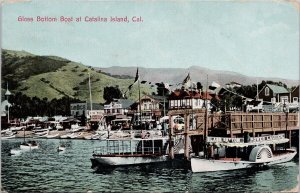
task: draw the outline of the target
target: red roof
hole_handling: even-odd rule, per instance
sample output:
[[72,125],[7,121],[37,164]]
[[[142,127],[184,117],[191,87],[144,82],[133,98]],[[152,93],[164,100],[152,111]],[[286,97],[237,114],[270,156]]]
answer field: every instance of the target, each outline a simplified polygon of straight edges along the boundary
[[177,90],[173,91],[169,97],[169,99],[185,99],[196,98],[200,99],[201,98],[201,94],[197,91],[192,91],[180,90]]
[[[198,99],[204,99],[211,100],[215,95],[218,100],[219,100],[219,98],[216,94],[208,92],[206,96],[206,92],[199,93],[198,91],[194,91],[178,90],[174,90],[170,95],[168,99],[170,100],[183,99],[189,99],[193,98]],[[207,99],[206,97],[207,95]]]

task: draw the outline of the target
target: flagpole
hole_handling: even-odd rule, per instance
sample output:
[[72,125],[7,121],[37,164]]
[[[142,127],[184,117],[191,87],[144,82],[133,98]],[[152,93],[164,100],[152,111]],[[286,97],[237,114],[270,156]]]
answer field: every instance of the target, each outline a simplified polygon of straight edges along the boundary
[[165,118],[165,100],[164,87],[163,89],[163,106],[164,116]]
[[138,67],[137,69],[138,83],[139,98],[139,113],[140,121],[140,125],[142,125],[142,122],[141,117],[142,119],[141,112],[141,104],[140,89],[140,81],[138,73]]
[[[257,94],[256,99],[258,101],[259,100],[258,91],[258,78],[256,81],[257,85],[256,83],[257,90]],[[258,107],[257,112],[259,112],[259,108]]]
[[90,109],[92,112],[92,100],[91,87],[90,74],[89,72],[89,90],[90,96],[90,100],[91,106],[90,104]]
[[203,137],[204,143],[204,157],[207,157],[207,151],[206,144],[207,132],[207,128],[208,114],[207,99],[207,95],[208,89],[207,91],[208,85],[208,76],[207,74],[206,88],[206,92],[205,96],[206,94],[205,101],[205,118],[204,133],[204,139]]

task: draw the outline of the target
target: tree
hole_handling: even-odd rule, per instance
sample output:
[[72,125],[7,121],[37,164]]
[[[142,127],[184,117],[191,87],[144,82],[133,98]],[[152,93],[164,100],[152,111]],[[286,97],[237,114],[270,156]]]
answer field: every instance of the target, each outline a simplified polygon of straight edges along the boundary
[[201,82],[197,82],[197,88],[198,90],[202,90],[203,86],[202,86]]
[[118,86],[112,87],[114,86],[108,86],[110,87],[106,87],[104,88],[103,97],[106,101],[108,103],[112,102],[114,98],[115,99],[119,99],[122,98],[122,93],[119,88]]
[[164,96],[169,95],[170,92],[169,89],[165,88],[165,87],[164,83],[157,83],[157,95],[160,96]]

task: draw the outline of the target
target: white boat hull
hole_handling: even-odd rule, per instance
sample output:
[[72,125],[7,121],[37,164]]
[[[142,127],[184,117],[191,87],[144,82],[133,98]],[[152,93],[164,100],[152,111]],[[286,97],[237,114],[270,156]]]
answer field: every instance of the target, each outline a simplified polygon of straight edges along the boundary
[[38,146],[24,145],[20,145],[20,149],[23,150],[29,150],[38,149]]
[[22,151],[21,149],[11,149],[10,151],[10,155],[20,155]]
[[8,136],[1,136],[1,140],[11,139],[16,137],[16,135],[12,135]]
[[65,147],[61,146],[60,146],[57,148],[58,152],[63,151],[65,151]]
[[136,156],[132,155],[134,156],[95,156],[92,158],[91,159],[93,166],[97,165],[108,166],[123,166],[134,165],[149,164],[153,163],[164,162],[168,160],[168,156],[167,155],[155,156],[151,155],[147,156]]
[[55,138],[59,137],[59,134],[55,134],[53,135],[48,135],[46,136],[48,139]]
[[295,151],[276,156],[274,156],[272,161],[266,162],[260,162],[240,161],[233,161],[221,160],[205,159],[197,157],[192,157],[191,160],[191,168],[193,172],[202,172],[221,171],[232,170],[250,168],[255,167],[272,165],[287,162],[292,160],[296,154],[297,152]]

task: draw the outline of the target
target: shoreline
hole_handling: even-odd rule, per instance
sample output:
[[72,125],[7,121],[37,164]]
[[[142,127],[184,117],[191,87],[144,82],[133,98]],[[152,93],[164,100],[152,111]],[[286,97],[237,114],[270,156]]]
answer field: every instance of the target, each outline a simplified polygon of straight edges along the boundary
[[[33,138],[50,139],[62,139],[59,137],[68,133],[71,133],[71,131],[67,130],[60,131],[54,130],[53,131],[49,131],[49,133],[47,134],[52,135],[59,134],[59,136],[52,138],[42,137],[38,137],[31,131],[25,131],[25,138]],[[73,139],[84,139],[85,136],[87,136],[95,134],[95,131],[81,131],[82,135],[80,137],[76,138]],[[24,138],[24,131],[17,131],[16,138]],[[79,131],[78,133],[80,133]]]

